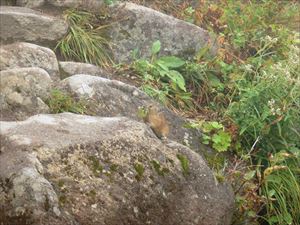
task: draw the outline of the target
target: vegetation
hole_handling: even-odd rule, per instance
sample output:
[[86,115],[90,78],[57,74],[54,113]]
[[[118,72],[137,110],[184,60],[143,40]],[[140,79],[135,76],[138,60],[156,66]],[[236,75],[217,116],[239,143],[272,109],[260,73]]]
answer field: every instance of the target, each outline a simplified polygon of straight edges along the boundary
[[[296,16],[300,5],[292,1],[279,2],[270,0],[260,1],[235,1],[221,1],[216,4],[200,1],[200,8],[193,8],[187,4],[176,16],[201,26],[217,34],[220,47],[217,57],[211,58],[206,54],[208,48],[203,48],[196,56],[193,61],[188,61],[172,56],[167,56],[167,63],[156,56],[161,47],[159,41],[153,43],[151,60],[139,59],[133,63],[132,68],[143,80],[142,86],[145,91],[165,104],[193,112],[194,118],[199,116],[196,112],[200,112],[202,119],[187,125],[192,128],[202,129],[203,134],[201,142],[210,146],[218,152],[219,157],[213,159],[213,164],[218,178],[226,178],[231,181],[235,188],[237,208],[235,225],[247,221],[252,224],[262,223],[273,224],[300,224],[300,154],[300,91],[299,38],[293,30],[300,18]],[[219,154],[230,150],[234,157],[229,158]]]
[[100,16],[94,15],[88,12],[75,10],[66,10],[64,16],[69,25],[69,31],[67,35],[60,41],[56,47],[61,55],[66,59],[72,59],[77,60],[83,62],[95,64],[100,66],[105,67],[109,66],[112,62],[110,54],[110,43],[109,39],[105,35],[105,29],[109,25],[99,25],[101,21]]
[[50,94],[50,96],[45,103],[49,106],[51,114],[52,113],[72,112],[75,113],[80,114],[84,114],[86,111],[86,104],[83,103],[85,102],[80,101],[76,101],[71,95],[62,91],[58,89],[53,89]]
[[183,174],[185,175],[189,175],[190,172],[189,167],[189,162],[188,158],[184,155],[180,154],[177,154],[177,157],[181,164]]
[[159,176],[165,176],[165,174],[169,173],[169,169],[165,167],[161,166],[161,164],[156,160],[152,160],[151,163],[154,169]]
[[134,164],[134,168],[136,172],[137,173],[135,177],[137,181],[140,181],[142,179],[145,169],[143,165],[139,163],[135,163],[137,164]]
[[[140,79],[140,85],[144,91],[169,107],[179,109],[195,119],[193,123],[187,125],[192,129],[201,129],[203,133],[201,142],[212,147],[218,155],[211,161],[218,181],[228,180],[232,183],[236,196],[236,211],[233,224],[268,224],[273,225],[300,224],[300,94],[299,33],[294,32],[300,19],[298,13],[300,6],[297,1],[251,0],[229,0],[209,1],[201,0],[198,7],[194,8],[187,3],[177,6],[176,10],[166,10],[167,4],[163,6],[165,11],[172,12],[177,17],[205,28],[216,35],[220,47],[217,56],[213,58],[207,54],[208,46],[200,50],[193,60],[189,61],[173,56],[157,57],[162,46],[159,40],[154,42],[151,49],[152,55],[149,59],[140,59],[136,57],[137,49],[134,53],[135,60],[129,67]],[[98,33],[106,27],[97,25],[94,15],[85,12],[67,11],[66,18],[70,25],[70,32],[57,46],[63,56],[104,66],[108,65],[111,61],[108,53],[110,45],[109,41]],[[58,92],[53,94],[48,103],[53,112],[68,111],[82,112],[83,107],[70,102],[69,98]],[[189,173],[189,162],[185,155],[177,155],[185,175]],[[164,175],[168,171],[153,159],[152,166],[159,175]],[[145,168],[140,164],[136,164],[137,180],[141,179]]]
[[139,59],[135,61],[132,65],[132,69],[141,77],[143,81],[142,88],[147,94],[157,99],[167,105],[170,104],[177,105],[183,107],[187,106],[191,106],[191,95],[187,92],[184,78],[178,69],[184,65],[185,61],[177,57],[173,56],[164,56],[157,59],[157,53],[159,53],[161,46],[160,40],[153,43],[151,51],[152,52],[152,56],[150,60],[144,59]]

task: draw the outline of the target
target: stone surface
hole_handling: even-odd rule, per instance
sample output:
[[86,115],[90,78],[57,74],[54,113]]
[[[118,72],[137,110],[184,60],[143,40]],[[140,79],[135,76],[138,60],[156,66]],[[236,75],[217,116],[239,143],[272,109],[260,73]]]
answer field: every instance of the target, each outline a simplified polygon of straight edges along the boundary
[[46,45],[52,46],[66,34],[68,27],[67,23],[63,20],[53,17],[45,15],[37,11],[32,10],[27,8],[19,7],[5,6],[1,6],[0,9],[0,41],[5,43],[9,43],[17,41],[24,41]]
[[48,0],[47,3],[57,7],[59,7],[78,8],[91,10],[95,10],[99,9],[103,6],[105,5],[104,0]]
[[17,0],[17,5],[20,6],[27,7],[31,8],[42,7],[45,5],[57,7],[62,8],[60,7],[67,8],[77,8],[89,10],[91,11],[98,10],[105,5],[104,0]]
[[[162,143],[151,131],[147,125],[124,117],[115,117],[111,118],[77,115],[69,113],[52,115],[37,115],[21,122],[1,122],[0,186],[2,190],[0,201],[0,215],[4,215],[4,224],[18,224],[11,222],[17,219],[25,224],[37,225],[78,224],[101,225],[142,225],[146,224],[161,225],[225,225],[230,224],[233,204],[233,193],[227,185],[218,183],[204,161],[199,155],[188,148],[175,142],[169,141]],[[185,157],[188,165],[184,171],[179,157]]]
[[143,92],[135,87],[116,80],[111,80],[99,77],[81,74],[78,74],[65,79],[60,82],[59,87],[60,88],[67,91],[81,99],[85,99],[85,101],[89,103],[89,110],[93,115],[104,116],[125,116],[137,120],[142,120],[138,115],[139,108],[146,107],[151,104],[158,105],[160,111],[164,113],[170,124],[170,138],[180,143],[184,143],[190,146],[194,149],[200,149],[204,151],[205,147],[199,144],[199,133],[183,127],[183,125],[187,122],[166,108],[160,105]]
[[73,75],[80,74],[86,74],[108,78],[110,77],[108,73],[101,68],[92,64],[75,62],[67,61],[60,61],[59,63],[61,78],[66,78]]
[[16,5],[19,6],[31,8],[34,8],[43,6],[46,2],[46,0],[16,0]]
[[192,57],[202,48],[206,46],[210,46],[210,51],[213,55],[217,49],[213,39],[209,36],[208,32],[195,25],[182,21],[149,8],[131,3],[122,3],[115,6],[112,15],[114,15],[117,22],[111,27],[109,33],[113,43],[113,51],[115,54],[115,60],[118,62],[127,62],[132,60],[132,51],[138,49],[141,57],[149,57],[151,54],[151,46],[155,41],[160,40],[161,44],[161,48],[160,55],[176,55],[188,58]]
[[4,5],[5,6],[14,6],[16,4],[16,0],[0,0],[0,6]]
[[33,115],[40,113],[45,113],[49,112],[48,106],[43,102],[48,96],[49,89],[51,85],[51,81],[50,77],[46,71],[40,68],[23,68],[11,69],[0,71],[0,98],[1,116],[1,120],[23,120]]
[[29,43],[22,42],[6,45],[0,45],[0,71],[2,70],[15,68],[28,67],[39,67],[45,69],[53,79],[59,79],[59,69],[57,60],[54,52],[48,48],[43,47]]

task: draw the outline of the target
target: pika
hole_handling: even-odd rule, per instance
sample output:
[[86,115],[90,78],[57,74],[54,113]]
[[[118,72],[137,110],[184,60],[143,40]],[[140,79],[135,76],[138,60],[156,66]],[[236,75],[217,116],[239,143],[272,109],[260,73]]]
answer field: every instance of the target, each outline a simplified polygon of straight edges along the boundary
[[163,113],[159,112],[158,111],[157,107],[153,106],[155,105],[149,105],[148,108],[147,113],[144,119],[144,121],[150,125],[150,127],[156,135],[158,137],[165,140],[169,133],[169,126],[167,121]]

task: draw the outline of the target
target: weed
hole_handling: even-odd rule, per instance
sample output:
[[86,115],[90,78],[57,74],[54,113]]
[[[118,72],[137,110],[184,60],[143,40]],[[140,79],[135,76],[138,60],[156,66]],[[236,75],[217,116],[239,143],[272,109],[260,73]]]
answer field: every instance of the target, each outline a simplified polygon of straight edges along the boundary
[[134,164],[134,168],[137,173],[137,175],[135,177],[137,181],[140,181],[142,178],[145,170],[143,165],[139,163],[135,163],[137,164]]
[[170,171],[168,170],[170,169],[161,166],[159,162],[155,160],[152,160],[151,163],[154,169],[159,176],[163,176]]
[[300,172],[299,168],[300,162],[300,154],[299,156],[300,149],[293,149],[292,152],[281,151],[275,154],[270,156],[268,162],[268,167],[264,170],[262,182],[261,193],[267,200],[266,204],[267,212],[266,220],[267,220],[269,224],[297,224],[297,221],[300,222],[300,181],[299,183]]
[[[207,108],[212,112],[218,111],[219,121],[226,121],[226,131],[235,126],[237,131],[229,132],[234,139],[235,144],[231,142],[231,146],[235,151],[239,159],[229,174],[234,174],[233,184],[239,183],[236,189],[236,194],[238,214],[234,224],[239,224],[246,221],[259,221],[261,217],[270,224],[299,224],[300,218],[299,197],[300,193],[299,186],[299,161],[291,158],[272,163],[273,159],[284,149],[289,155],[300,149],[300,136],[299,132],[300,122],[300,87],[299,50],[297,46],[300,38],[293,31],[295,24],[299,24],[299,4],[295,1],[240,1],[229,0],[227,1],[219,1],[218,4],[201,1],[199,7],[194,10],[189,10],[189,18],[193,17],[194,23],[219,34],[218,41],[221,47],[216,58],[210,60],[202,54],[191,63],[187,63],[183,73],[188,88],[192,91],[194,102]],[[220,143],[225,142],[230,143],[229,138],[212,138],[216,129],[205,134],[204,141],[213,146],[213,140],[216,141],[216,147],[222,150],[226,149],[226,145],[220,148]]]
[[109,168],[109,171],[111,171],[111,173],[116,172],[118,170],[119,166],[115,164],[111,164]]
[[65,11],[64,16],[69,25],[69,31],[67,35],[61,40],[59,42],[56,47],[65,59],[73,59],[78,60],[82,62],[92,63],[101,66],[105,67],[112,63],[112,60],[110,56],[110,47],[111,45],[109,39],[105,35],[105,30],[107,27],[107,25],[100,25],[100,21],[98,21],[96,16],[88,12],[82,11],[78,11],[73,9]]
[[91,167],[92,167],[93,174],[96,176],[97,176],[101,175],[103,171],[103,167],[100,163],[98,159],[93,156],[90,156],[89,159],[92,163]]
[[223,125],[215,121],[208,122],[206,121],[197,121],[199,122],[194,122],[187,125],[187,127],[194,128],[200,128],[203,132],[202,139],[202,143],[207,145],[211,145],[217,152],[222,152],[227,151],[231,144],[231,137],[230,133],[226,132]]
[[177,157],[181,164],[183,175],[185,175],[186,176],[190,174],[189,163],[189,161],[187,157],[186,156],[181,154],[177,154]]
[[69,94],[57,89],[53,89],[50,94],[50,97],[46,100],[46,104],[49,106],[51,113],[74,112],[72,113],[84,114],[86,110],[86,105],[82,102],[84,101],[75,101],[70,94]]
[[179,72],[179,68],[185,65],[185,61],[177,57],[173,56],[156,57],[161,48],[161,44],[159,40],[153,43],[151,50],[152,55],[150,60],[142,59],[137,60],[132,64],[132,68],[136,73],[142,77],[144,83],[142,86],[144,91],[150,96],[158,99],[165,104],[169,104],[169,102],[182,108],[192,106],[191,98],[191,94],[187,91],[184,76]]

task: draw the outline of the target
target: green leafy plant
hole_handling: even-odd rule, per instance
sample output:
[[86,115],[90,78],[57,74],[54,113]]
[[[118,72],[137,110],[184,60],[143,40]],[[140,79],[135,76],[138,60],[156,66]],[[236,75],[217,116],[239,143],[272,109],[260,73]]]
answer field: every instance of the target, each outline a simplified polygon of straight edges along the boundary
[[194,23],[194,18],[195,10],[192,6],[188,6],[190,7],[185,8],[182,14],[183,19],[188,22],[193,23]]
[[67,35],[57,44],[56,48],[65,59],[74,59],[83,62],[92,63],[101,66],[107,66],[111,64],[112,60],[110,54],[111,45],[109,39],[105,35],[106,29],[109,25],[100,25],[99,17],[96,16],[88,12],[71,9],[64,12],[64,19],[68,22],[69,26],[69,31]]
[[46,100],[46,104],[49,106],[51,113],[74,112],[73,113],[83,114],[86,112],[86,108],[87,108],[83,101],[77,101],[69,94],[58,89],[53,89],[50,94],[50,97]]
[[144,82],[143,86],[143,90],[151,96],[157,98],[161,101],[166,104],[170,101],[181,106],[191,106],[191,95],[187,91],[184,76],[179,72],[179,68],[185,65],[185,61],[177,57],[173,56],[163,56],[158,58],[157,55],[161,48],[161,44],[159,40],[153,43],[151,50],[152,55],[150,61],[145,59],[140,59],[135,61],[132,65],[133,70],[137,73],[142,77]]
[[217,152],[222,152],[227,151],[231,144],[231,137],[230,133],[227,132],[223,129],[225,129],[223,125],[215,121],[199,121],[197,122],[191,123],[187,125],[187,127],[194,128],[198,128],[202,130],[203,132],[202,139],[202,143],[207,145],[211,145]]
[[186,176],[190,174],[189,161],[187,157],[186,156],[181,154],[177,154],[177,157],[181,164],[183,174]]
[[250,149],[254,142],[259,139],[257,146],[261,147],[264,153],[271,151],[276,152],[284,148],[289,148],[295,146],[300,146],[300,135],[298,129],[300,123],[299,119],[300,115],[300,65],[293,60],[299,56],[299,48],[292,46],[289,58],[264,68],[259,73],[254,71],[249,73],[254,73],[255,77],[251,83],[241,80],[237,82],[237,90],[239,94],[229,107],[227,113],[237,124],[240,128],[240,135],[245,146]]

